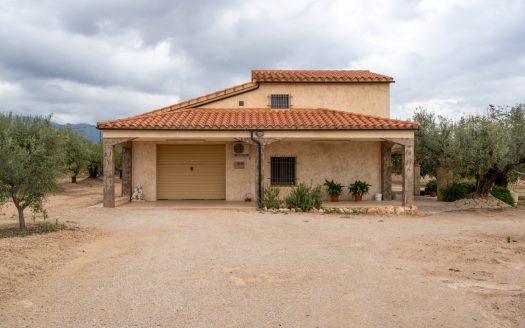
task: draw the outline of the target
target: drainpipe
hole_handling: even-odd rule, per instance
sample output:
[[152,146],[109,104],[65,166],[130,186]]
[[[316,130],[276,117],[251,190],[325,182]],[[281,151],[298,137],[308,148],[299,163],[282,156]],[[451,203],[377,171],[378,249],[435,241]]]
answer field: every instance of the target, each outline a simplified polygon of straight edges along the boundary
[[263,181],[261,181],[262,173],[262,145],[260,141],[255,138],[254,137],[254,130],[250,131],[250,136],[251,140],[257,144],[257,171],[258,177],[257,196],[258,208],[261,209],[264,207],[264,198]]

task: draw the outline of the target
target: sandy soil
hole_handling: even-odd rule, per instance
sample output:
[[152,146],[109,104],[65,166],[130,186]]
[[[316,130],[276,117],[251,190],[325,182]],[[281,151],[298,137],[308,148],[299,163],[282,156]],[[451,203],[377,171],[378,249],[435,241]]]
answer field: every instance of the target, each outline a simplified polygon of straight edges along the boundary
[[[87,207],[100,200],[100,185],[94,185],[80,186],[78,192],[70,189],[50,201],[50,213],[75,222],[86,231],[101,231],[90,236],[64,236],[53,234],[22,238],[30,247],[20,250],[15,239],[3,240],[1,244],[3,272],[19,272],[20,280],[1,281],[12,293],[0,296],[0,326],[13,327],[153,327],[381,327],[525,327],[525,209],[483,210],[444,213],[417,217],[349,216],[309,214],[263,214],[250,211],[184,211],[167,208],[138,209],[125,206],[113,209]],[[33,256],[26,261],[12,255],[29,254]],[[0,222],[13,222],[9,215],[0,216]],[[35,267],[33,261],[40,257],[45,264]]]

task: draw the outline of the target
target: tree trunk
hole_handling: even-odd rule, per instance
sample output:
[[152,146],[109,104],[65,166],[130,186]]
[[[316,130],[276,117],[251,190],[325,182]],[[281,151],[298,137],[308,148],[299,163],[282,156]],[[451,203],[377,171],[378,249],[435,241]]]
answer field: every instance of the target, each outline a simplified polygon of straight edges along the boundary
[[89,175],[89,177],[93,179],[96,179],[98,175],[98,169],[96,168],[90,168],[88,169]]
[[19,217],[19,224],[20,230],[26,230],[26,227],[24,213],[24,208],[20,207],[15,205],[18,211]]
[[498,171],[496,174],[495,185],[500,186],[507,188],[508,187],[508,183],[507,172],[502,171]]
[[437,194],[437,196],[439,201],[443,201],[443,198],[442,189],[446,187],[453,182],[454,177],[452,168],[449,167],[444,165],[437,165],[436,172]]
[[74,176],[71,176],[71,181],[72,183],[76,183],[76,178],[78,177]]
[[474,197],[482,197],[487,196],[492,186],[493,186],[497,176],[497,170],[493,169],[489,169],[486,174],[480,176],[476,174],[476,189],[474,193]]

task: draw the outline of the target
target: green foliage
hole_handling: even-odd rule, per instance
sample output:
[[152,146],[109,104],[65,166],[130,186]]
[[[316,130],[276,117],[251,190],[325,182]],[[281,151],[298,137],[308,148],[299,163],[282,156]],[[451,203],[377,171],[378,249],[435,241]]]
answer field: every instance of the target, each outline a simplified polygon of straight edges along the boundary
[[121,178],[122,176],[122,146],[120,145],[116,145],[115,148],[115,154],[114,152],[115,160],[115,171]]
[[398,153],[395,153],[391,155],[392,167],[392,173],[397,174],[402,174],[402,154]]
[[497,186],[493,186],[490,192],[492,196],[512,206],[514,206],[514,201],[510,192],[510,190],[504,187]]
[[437,181],[434,179],[432,179],[426,184],[425,189],[425,194],[430,194],[432,192],[437,192]]
[[35,212],[46,214],[42,204],[45,196],[58,189],[57,180],[62,176],[65,169],[66,160],[64,154],[64,140],[59,130],[52,125],[49,117],[20,116],[9,114],[0,114],[0,204],[8,199],[12,200],[19,212],[20,229],[25,229],[25,221],[23,210],[29,207]]
[[271,209],[279,209],[282,202],[280,198],[279,199],[280,190],[279,188],[273,187],[268,187],[264,189],[264,204],[266,208]]
[[321,190],[321,186],[311,187],[302,183],[295,187],[294,187],[287,197],[285,197],[285,203],[288,208],[294,208],[299,209],[306,212],[314,208],[319,209],[322,203]]
[[462,185],[468,195],[469,194],[474,193],[476,189],[476,183],[477,182],[468,180],[469,181],[464,181],[458,182]]
[[349,193],[360,196],[368,193],[369,189],[369,188],[371,185],[363,181],[357,180],[355,182],[348,187],[349,191]]
[[87,163],[88,161],[87,167],[90,178],[95,178],[102,173],[103,163],[103,153],[102,144],[98,143],[89,143],[86,149],[87,157]]
[[88,141],[81,136],[80,134],[69,129],[63,130],[63,135],[65,142],[65,148],[64,150],[66,159],[66,163],[67,169],[71,172],[72,180],[76,180],[76,178],[80,171],[87,168],[88,162],[88,155],[86,151],[88,146]]
[[465,198],[469,192],[468,187],[463,183],[457,182],[453,182],[441,190],[441,192],[443,196],[443,200],[447,202],[451,202]]
[[334,195],[339,196],[342,194],[342,190],[343,186],[341,183],[337,183],[333,180],[325,180],[325,181],[324,185],[327,187],[327,191],[329,195]]
[[450,120],[442,116],[438,116],[422,108],[418,108],[415,113],[413,119],[420,124],[420,129],[415,132],[415,158],[421,166],[421,175],[427,175],[436,176],[436,169],[438,165],[447,166],[451,163],[454,155],[453,143],[453,139],[455,124]]
[[454,145],[455,155],[453,163],[456,172],[462,176],[475,176],[478,183],[476,193],[486,195],[498,175],[506,176],[512,170],[525,163],[525,109],[525,105],[520,104],[511,108],[490,106],[485,115],[473,115],[462,118],[458,123],[455,132]]

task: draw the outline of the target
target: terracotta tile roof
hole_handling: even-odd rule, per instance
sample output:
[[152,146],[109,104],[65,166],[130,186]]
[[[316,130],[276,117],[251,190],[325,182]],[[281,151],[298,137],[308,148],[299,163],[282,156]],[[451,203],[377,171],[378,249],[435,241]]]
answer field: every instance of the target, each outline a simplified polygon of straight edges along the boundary
[[394,79],[391,77],[371,72],[367,70],[252,70],[252,81],[259,82],[394,82]]
[[140,116],[144,116],[152,114],[161,113],[172,110],[184,108],[195,107],[200,106],[209,102],[235,95],[241,93],[258,88],[258,84],[252,81],[217,91],[212,93],[175,104],[151,111],[140,115]]
[[325,129],[329,130],[338,129],[418,129],[417,123],[342,111],[325,109],[282,109],[252,108],[234,109],[190,108],[149,115],[141,115],[129,118],[97,123],[98,129],[159,129],[192,130],[229,130],[268,129],[282,130],[295,129],[299,130],[318,129]]

